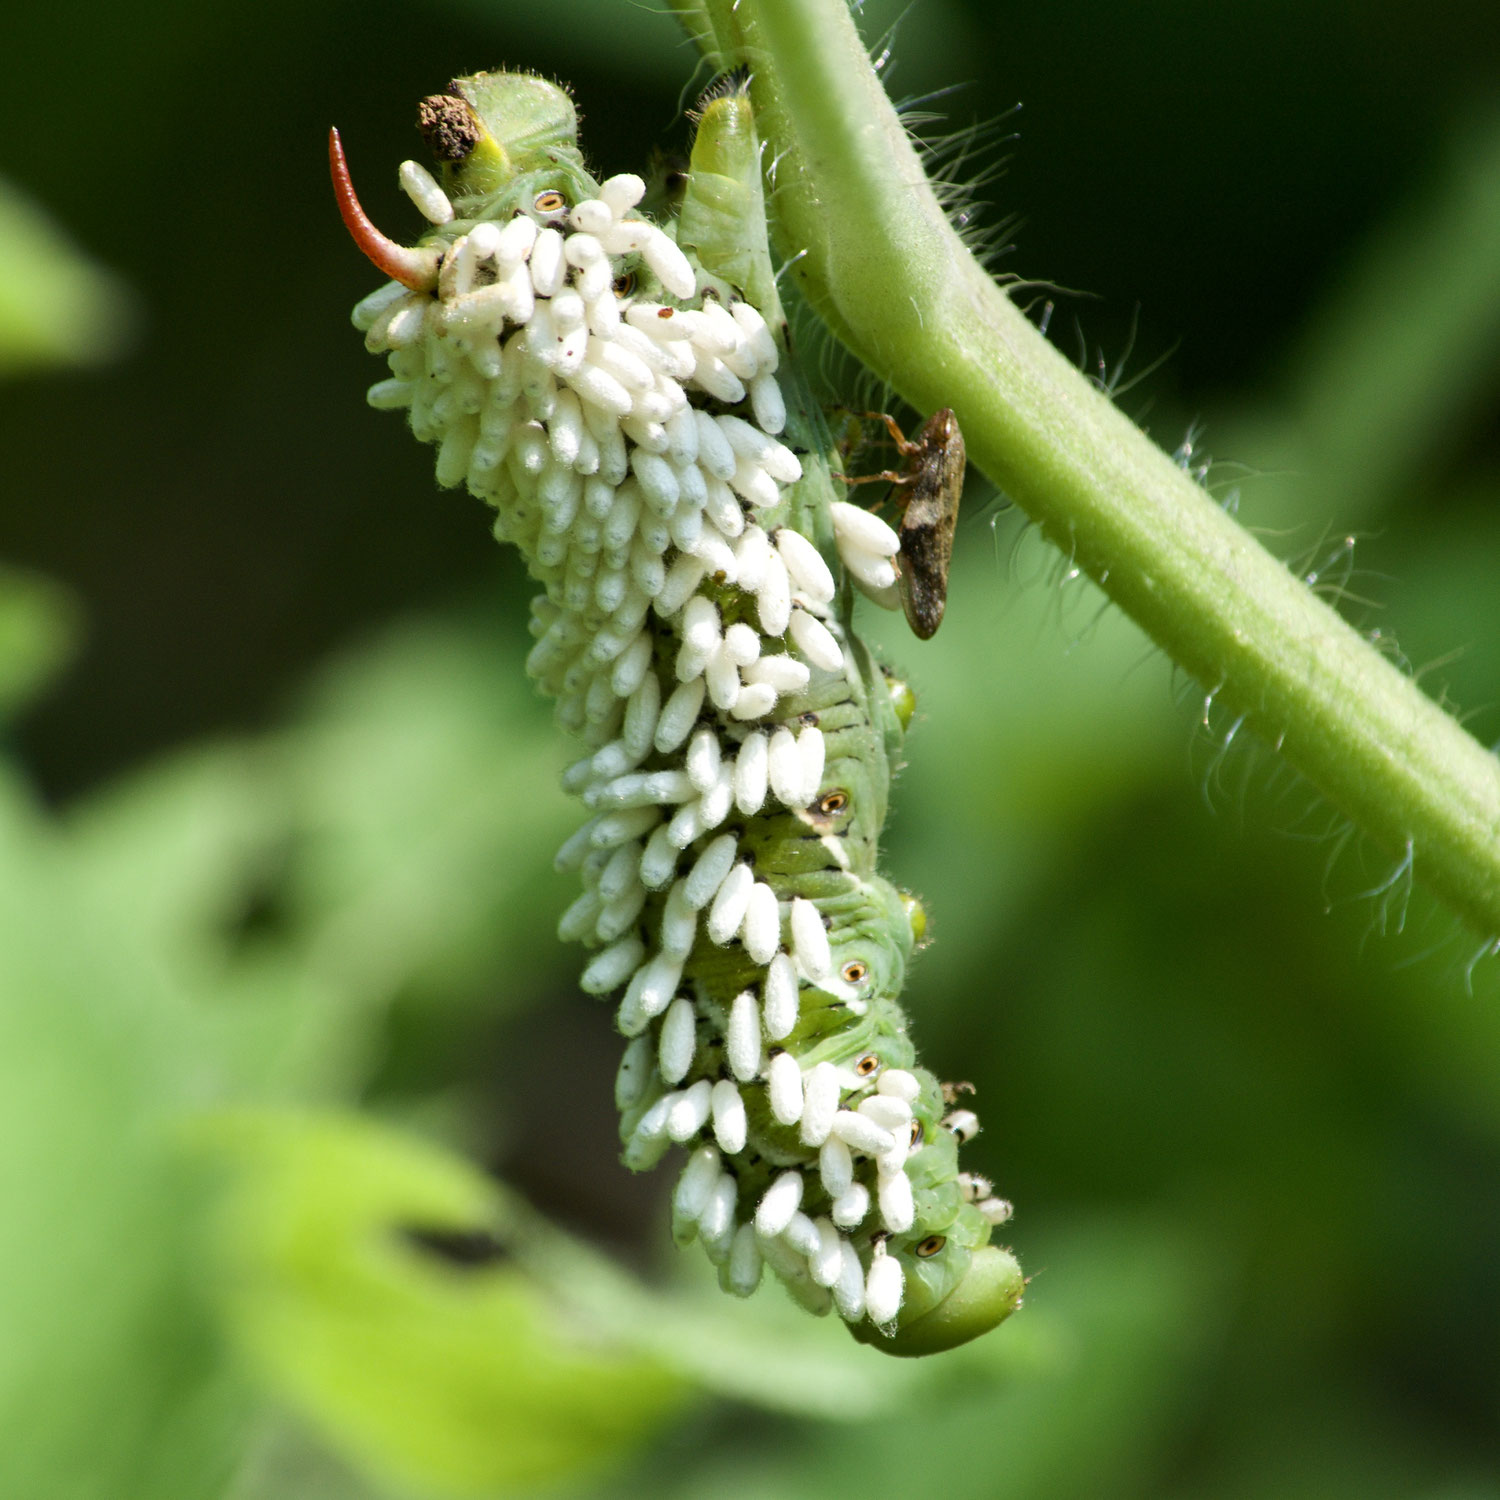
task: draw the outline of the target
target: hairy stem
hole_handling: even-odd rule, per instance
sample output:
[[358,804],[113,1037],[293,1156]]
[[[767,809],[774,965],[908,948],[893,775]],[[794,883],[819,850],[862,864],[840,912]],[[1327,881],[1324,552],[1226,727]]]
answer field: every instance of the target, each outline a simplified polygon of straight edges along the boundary
[[951,405],[959,417],[972,459],[1179,664],[1279,751],[1345,814],[1485,935],[1500,934],[1500,763],[1241,528],[1047,341],[969,253],[948,224],[920,162],[870,65],[843,0],[709,0],[692,6],[690,29],[718,66],[748,66],[753,98],[775,159],[767,162],[775,223],[806,297],[854,353],[920,411]]

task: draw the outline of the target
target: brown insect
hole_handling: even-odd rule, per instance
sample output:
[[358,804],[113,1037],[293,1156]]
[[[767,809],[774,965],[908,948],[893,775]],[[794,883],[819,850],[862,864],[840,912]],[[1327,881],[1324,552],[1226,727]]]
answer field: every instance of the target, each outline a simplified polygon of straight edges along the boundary
[[953,411],[945,407],[934,413],[910,441],[890,416],[879,412],[858,414],[885,423],[906,465],[901,471],[886,471],[850,481],[856,483],[884,480],[905,491],[896,497],[901,505],[899,593],[909,625],[920,639],[930,639],[936,632],[944,615],[953,541],[966,466],[965,444]]

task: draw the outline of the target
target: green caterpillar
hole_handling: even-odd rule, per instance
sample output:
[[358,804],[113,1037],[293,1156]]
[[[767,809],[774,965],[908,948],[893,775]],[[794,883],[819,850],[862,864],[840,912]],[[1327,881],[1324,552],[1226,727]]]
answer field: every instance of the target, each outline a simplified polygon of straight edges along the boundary
[[807,1308],[838,1311],[857,1337],[898,1355],[940,1351],[990,1329],[1018,1306],[1024,1282],[1010,1253],[988,1243],[1010,1211],[984,1181],[958,1172],[958,1145],[979,1126],[916,1061],[898,999],[923,916],[877,872],[878,842],[910,702],[853,635],[851,583],[888,593],[902,542],[886,524],[836,497],[832,440],[789,355],[766,234],[758,145],[748,98],[735,88],[706,101],[674,221],[663,227],[631,214],[646,185],[630,174],[595,183],[578,154],[572,102],[543,80],[503,73],[458,80],[422,105],[422,128],[439,161],[440,181],[406,163],[402,183],[435,226],[414,249],[385,240],[359,211],[335,135],[330,146],[342,211],[361,248],[394,279],[355,309],[371,350],[388,354],[392,376],[371,389],[373,405],[408,408],[417,437],[438,444],[438,481],[466,486],[496,508],[496,535],[519,545],[538,583],[529,669],[591,751],[564,778],[593,814],[557,857],[584,885],[558,930],[595,948],[580,983],[591,994],[621,994],[617,1024],[629,1038],[617,1082],[626,1164],[645,1169],[678,1143],[690,1152],[672,1203],[675,1237],[703,1243],[729,1292],[749,1296],[767,1264]]

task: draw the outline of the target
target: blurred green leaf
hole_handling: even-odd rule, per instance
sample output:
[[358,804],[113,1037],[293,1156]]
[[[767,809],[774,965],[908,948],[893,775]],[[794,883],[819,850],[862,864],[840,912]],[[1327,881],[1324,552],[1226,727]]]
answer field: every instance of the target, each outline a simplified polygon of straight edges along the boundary
[[170,1121],[196,1081],[195,1049],[135,930],[77,880],[68,852],[22,788],[7,775],[0,787],[0,1194],[6,1204],[0,1234],[0,1424],[11,1437],[0,1447],[0,1494],[44,1500],[207,1500],[222,1485],[239,1422],[241,1395],[223,1374],[192,1266],[198,1197],[170,1138]]
[[1207,1242],[1164,1222],[1100,1219],[1053,1226],[1040,1251],[1043,1270],[1027,1293],[1027,1305],[1003,1339],[980,1339],[953,1358],[925,1362],[930,1372],[889,1415],[820,1428],[807,1422],[779,1432],[723,1430],[693,1470],[653,1474],[651,1493],[730,1500],[818,1500],[872,1485],[898,1495],[939,1492],[956,1500],[1048,1500],[1082,1496],[1097,1500],[1141,1494],[1160,1448],[1195,1399],[1194,1381],[1223,1332],[1223,1297],[1234,1268]]
[[112,358],[123,348],[131,323],[131,300],[120,282],[78,250],[50,219],[16,189],[0,179],[0,375],[59,364],[92,364]]
[[21,709],[68,663],[78,645],[79,619],[75,601],[57,585],[39,576],[0,566],[0,721],[8,720]]
[[[222,1120],[208,1131],[233,1162],[235,1179],[218,1236],[225,1303],[235,1338],[275,1388],[315,1420],[352,1459],[377,1473],[392,1472],[418,1488],[456,1493],[518,1492],[618,1462],[677,1410],[692,1388],[666,1366],[609,1337],[579,1314],[572,1283],[546,1275],[545,1228],[494,1184],[437,1149],[351,1117],[262,1116]],[[412,1237],[418,1233],[480,1246],[478,1265],[451,1264]]]

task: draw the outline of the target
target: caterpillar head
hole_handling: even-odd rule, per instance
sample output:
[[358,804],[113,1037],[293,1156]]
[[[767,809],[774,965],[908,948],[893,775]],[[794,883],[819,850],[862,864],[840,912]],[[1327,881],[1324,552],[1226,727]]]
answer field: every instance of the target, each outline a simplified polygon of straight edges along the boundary
[[1015,1257],[1007,1250],[987,1243],[966,1251],[947,1236],[928,1234],[888,1248],[901,1261],[906,1279],[901,1324],[889,1334],[867,1321],[849,1324],[851,1333],[859,1341],[896,1356],[913,1357],[943,1352],[989,1332],[1020,1306],[1026,1283]]
[[906,1165],[917,1208],[912,1229],[885,1242],[885,1252],[901,1262],[904,1280],[902,1305],[896,1329],[884,1331],[867,1321],[850,1327],[856,1338],[888,1353],[911,1356],[940,1352],[986,1333],[1019,1307],[1025,1281],[1011,1252],[991,1244],[992,1222],[963,1189],[957,1172],[960,1135],[945,1126],[948,1108],[939,1081],[923,1068],[915,1071],[923,1086],[913,1105],[913,1153]]

